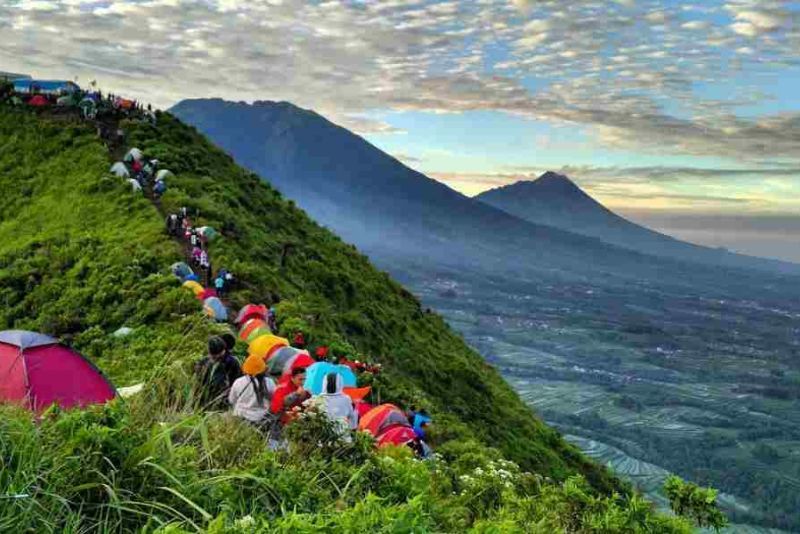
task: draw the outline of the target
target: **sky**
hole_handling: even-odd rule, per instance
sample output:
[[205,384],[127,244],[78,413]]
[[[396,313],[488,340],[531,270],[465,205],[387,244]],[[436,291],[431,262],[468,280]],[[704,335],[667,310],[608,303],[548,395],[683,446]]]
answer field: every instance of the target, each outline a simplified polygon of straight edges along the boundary
[[469,195],[555,170],[566,174],[602,203],[633,220],[686,239],[754,254],[800,260],[800,1],[738,0],[690,2],[639,0],[304,1],[160,0],[64,0],[0,0],[0,71],[24,72],[40,77],[75,79],[167,107],[186,97],[220,97],[232,100],[287,100],[320,113],[359,134],[412,167]]

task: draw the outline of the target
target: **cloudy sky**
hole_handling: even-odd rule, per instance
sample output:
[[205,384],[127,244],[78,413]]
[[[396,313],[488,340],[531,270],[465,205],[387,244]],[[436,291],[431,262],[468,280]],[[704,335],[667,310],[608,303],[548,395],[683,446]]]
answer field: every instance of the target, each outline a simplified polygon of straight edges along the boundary
[[301,1],[64,0],[0,0],[0,70],[87,81],[95,79],[105,88],[168,107],[182,98],[216,96],[234,100],[287,100],[318,111],[356,131],[410,165],[468,194],[536,176],[545,169],[562,170],[602,202],[637,221],[697,241],[800,262],[800,1],[744,0],[681,2],[641,0]]

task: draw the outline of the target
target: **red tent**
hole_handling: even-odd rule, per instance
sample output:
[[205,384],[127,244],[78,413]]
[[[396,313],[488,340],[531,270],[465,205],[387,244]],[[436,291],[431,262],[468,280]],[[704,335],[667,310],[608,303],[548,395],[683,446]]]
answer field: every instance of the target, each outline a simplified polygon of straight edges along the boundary
[[257,318],[266,321],[268,312],[267,306],[263,305],[248,304],[241,309],[235,320],[235,323],[241,325],[250,319]]
[[45,96],[41,95],[34,95],[28,102],[29,106],[39,107],[48,106],[49,102]]
[[365,414],[359,421],[359,430],[368,432],[374,436],[378,437],[386,429],[390,426],[395,425],[406,426],[410,427],[408,420],[404,413],[397,407],[391,404],[383,404],[374,408]]
[[212,288],[205,288],[197,297],[199,300],[204,301],[208,298],[213,297],[217,297],[216,289]]
[[378,447],[383,447],[391,445],[405,445],[405,444],[415,440],[417,436],[412,428],[404,425],[396,424],[385,428],[377,438]]
[[45,335],[26,331],[10,330],[0,332],[0,402],[15,402],[35,411],[41,411],[56,402],[63,408],[103,403],[113,398],[116,394],[115,388],[92,363],[75,351],[61,344],[55,339]]

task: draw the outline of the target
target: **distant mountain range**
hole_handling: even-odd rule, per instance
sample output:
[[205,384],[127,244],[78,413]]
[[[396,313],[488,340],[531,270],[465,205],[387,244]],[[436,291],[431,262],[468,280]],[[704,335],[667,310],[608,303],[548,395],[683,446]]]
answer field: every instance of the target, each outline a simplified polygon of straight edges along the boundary
[[779,262],[732,253],[723,249],[712,248],[691,244],[657,232],[631,222],[608,209],[587,194],[565,175],[549,171],[532,181],[521,181],[481,193],[476,199],[530,222],[541,224],[600,239],[609,243],[650,254],[702,263],[744,267],[791,269],[791,265]]
[[[519,184],[520,188],[539,190],[534,194],[523,195],[531,201],[529,213],[522,204],[512,206],[501,189],[474,200],[406,166],[353,133],[315,113],[284,102],[258,101],[252,104],[230,102],[219,99],[183,100],[169,111],[200,130],[242,164],[257,173],[319,221],[369,253],[385,258],[406,257],[468,268],[601,270],[616,273],[647,268],[666,269],[664,262],[641,252],[654,253],[658,234],[629,223],[599,205],[568,180],[550,174],[538,185]],[[661,240],[675,242],[680,260],[691,256],[683,248],[700,249],[692,259],[724,265],[780,270],[784,264],[698,247],[660,236]],[[597,226],[600,236],[584,230],[587,226]],[[628,234],[637,236],[634,244],[625,240]],[[574,226],[565,223],[575,213]],[[533,212],[543,214],[538,220]]]

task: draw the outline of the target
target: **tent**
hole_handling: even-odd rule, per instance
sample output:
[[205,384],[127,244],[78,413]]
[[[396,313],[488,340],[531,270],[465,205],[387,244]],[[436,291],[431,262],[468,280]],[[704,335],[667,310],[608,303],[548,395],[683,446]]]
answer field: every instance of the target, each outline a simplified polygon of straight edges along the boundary
[[207,226],[203,226],[198,228],[197,229],[198,233],[202,236],[209,240],[213,240],[214,238],[218,236],[218,232],[214,228]]
[[64,95],[57,98],[56,103],[57,106],[66,107],[70,106],[75,104],[74,98],[70,95]]
[[156,174],[156,180],[164,180],[169,177],[174,177],[174,175],[171,171],[166,169],[161,169],[163,170],[159,170]]
[[116,176],[122,178],[129,178],[130,174],[126,166],[123,162],[116,162],[110,167],[110,172]]
[[49,80],[15,79],[13,82],[15,92],[29,94],[33,94],[38,93],[50,95],[57,95],[73,93],[79,91],[80,87],[72,81]]
[[227,320],[227,309],[220,299],[217,297],[209,297],[203,301],[203,308],[206,315],[219,322],[223,322]]
[[369,386],[364,387],[344,387],[343,392],[348,396],[355,402],[363,401],[364,398],[370,393],[372,388]]
[[276,350],[282,347],[290,346],[288,340],[268,333],[253,340],[249,343],[249,354],[259,356],[266,359]]
[[307,369],[306,378],[304,386],[305,389],[315,395],[322,393],[325,376],[330,373],[336,373],[342,375],[345,388],[353,388],[357,385],[357,381],[356,377],[350,369],[341,365],[337,365],[326,362],[316,362]]
[[124,157],[124,161],[128,162],[135,161],[141,161],[144,156],[141,150],[134,147],[129,150]]
[[255,329],[251,332],[248,335],[244,340],[248,344],[262,336],[268,335],[272,335],[272,330],[268,326],[264,326]]
[[240,325],[253,318],[259,318],[266,321],[268,311],[265,305],[248,304],[241,309],[235,320],[235,323]]
[[63,408],[69,408],[103,403],[115,397],[116,392],[113,386],[90,361],[77,352],[61,344],[55,339],[45,335],[29,331],[11,330],[0,332],[0,402],[5,401],[20,403],[31,410],[40,411],[56,402]]
[[45,96],[41,95],[35,95],[28,101],[28,105],[35,107],[41,107],[48,106],[49,102]]
[[170,267],[172,274],[181,279],[186,279],[190,276],[194,274],[190,266],[183,262],[177,262]]
[[182,284],[185,288],[189,289],[197,296],[202,293],[204,289],[202,285],[195,281],[186,281]]
[[140,192],[142,191],[142,187],[140,183],[136,180],[131,178],[127,180],[130,184],[133,192]]
[[212,288],[204,288],[203,290],[197,297],[199,300],[204,301],[209,298],[213,297],[217,297],[216,289]]
[[278,376],[290,374],[294,368],[307,368],[315,362],[306,351],[291,347],[285,346],[276,350],[268,357],[267,364],[267,368],[270,374],[274,376]]
[[239,338],[244,341],[253,333],[261,328],[267,328],[267,323],[263,320],[258,318],[254,318],[245,322],[242,326],[239,331]]
[[402,425],[391,425],[383,429],[384,430],[377,437],[377,444],[379,448],[393,445],[396,446],[401,446],[406,444],[415,440],[417,436],[412,428]]
[[359,430],[368,432],[374,436],[377,437],[386,429],[391,425],[402,425],[412,429],[404,413],[397,407],[391,404],[382,404],[369,411],[359,422]]

